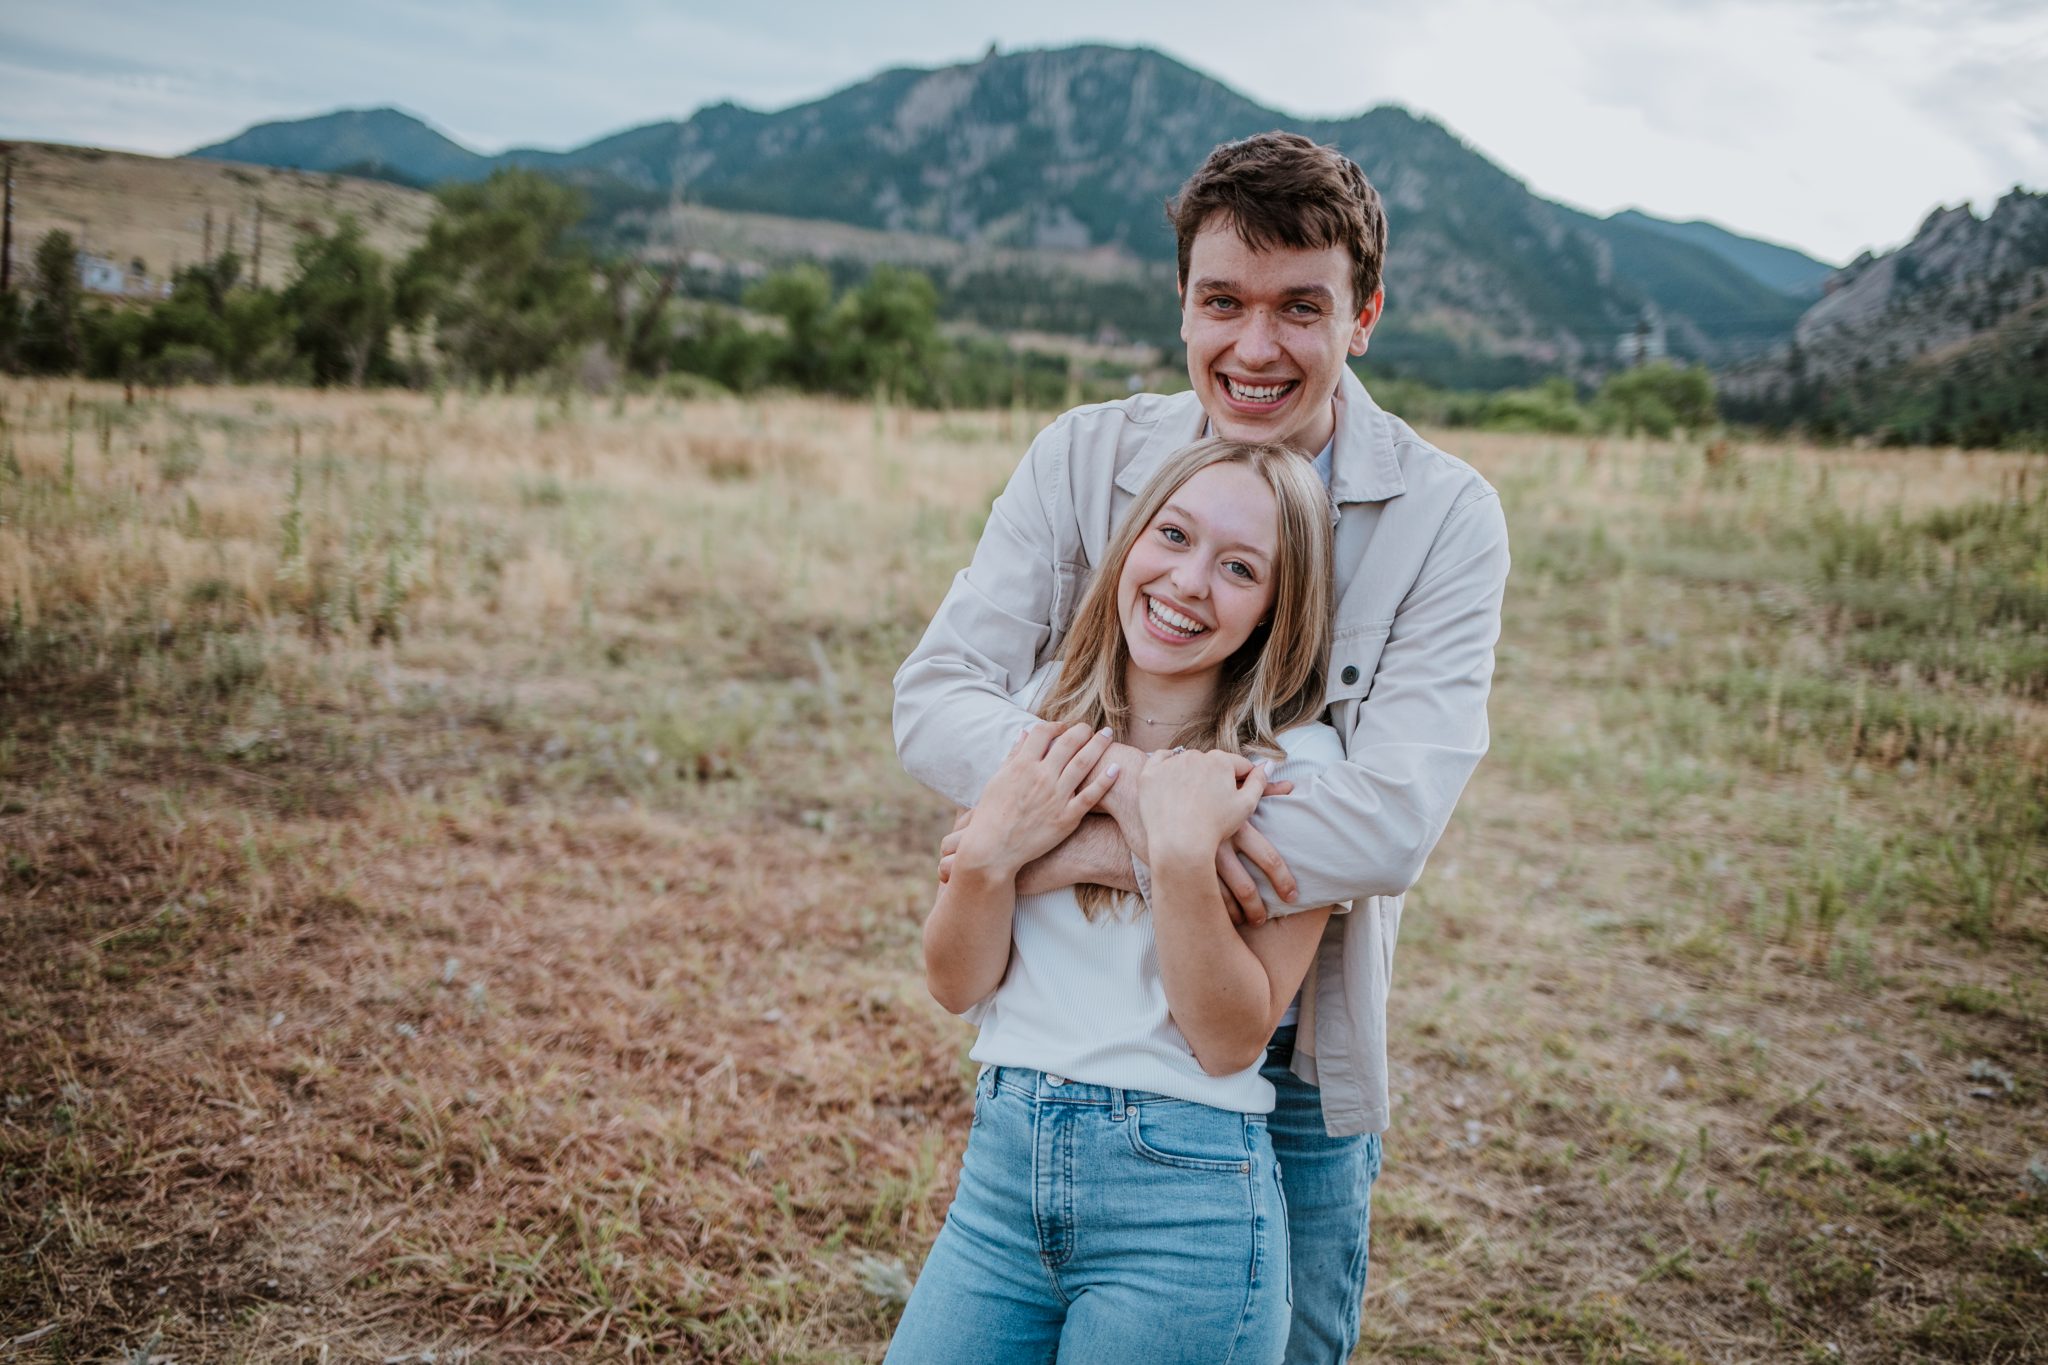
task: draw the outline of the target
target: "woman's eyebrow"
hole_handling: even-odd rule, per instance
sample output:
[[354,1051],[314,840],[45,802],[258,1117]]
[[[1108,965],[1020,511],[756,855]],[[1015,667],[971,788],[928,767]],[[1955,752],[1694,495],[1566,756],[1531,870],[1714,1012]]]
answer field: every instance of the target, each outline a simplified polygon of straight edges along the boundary
[[[1161,508],[1162,513],[1171,513],[1181,520],[1193,523],[1200,528],[1207,529],[1208,523],[1202,519],[1176,503],[1169,502]],[[1245,542],[1240,541],[1223,544],[1222,549],[1246,552],[1262,559],[1270,558],[1268,551],[1258,546]]]

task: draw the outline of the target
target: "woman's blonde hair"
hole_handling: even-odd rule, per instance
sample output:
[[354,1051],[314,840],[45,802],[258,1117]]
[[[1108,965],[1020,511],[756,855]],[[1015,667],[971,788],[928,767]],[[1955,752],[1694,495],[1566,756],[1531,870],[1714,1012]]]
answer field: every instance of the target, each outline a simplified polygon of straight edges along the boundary
[[[1057,682],[1036,709],[1047,720],[1110,727],[1119,738],[1128,733],[1132,714],[1124,677],[1130,653],[1118,612],[1117,589],[1128,555],[1169,499],[1197,472],[1216,465],[1239,464],[1256,474],[1274,494],[1278,540],[1270,572],[1275,592],[1266,618],[1224,664],[1210,708],[1181,727],[1172,744],[1280,756],[1279,732],[1318,718],[1324,706],[1326,664],[1331,632],[1332,524],[1330,496],[1307,456],[1286,446],[1208,438],[1172,455],[1143,487],[1117,527],[1079,605],[1061,651]],[[1085,885],[1076,891],[1089,917],[1114,901],[1115,892]]]

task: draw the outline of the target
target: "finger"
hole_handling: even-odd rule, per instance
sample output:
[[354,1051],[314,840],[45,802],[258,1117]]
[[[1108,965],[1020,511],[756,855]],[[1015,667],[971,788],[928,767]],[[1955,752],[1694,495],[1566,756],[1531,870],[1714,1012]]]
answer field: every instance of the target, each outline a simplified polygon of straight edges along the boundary
[[[1259,775],[1263,782],[1270,784],[1277,766],[1271,758],[1261,758],[1256,760],[1242,761],[1235,766],[1235,777],[1241,783],[1255,774]],[[1243,755],[1237,755],[1239,759],[1243,760]]]
[[1095,732],[1084,723],[1077,722],[1062,727],[1049,744],[1044,755],[1045,761],[1059,771],[1064,771],[1075,755],[1089,742]]
[[1112,742],[1112,731],[1107,727],[1103,727],[1088,738],[1075,753],[1062,771],[1062,780],[1065,785],[1076,790],[1094,773]]
[[1294,783],[1290,780],[1276,780],[1268,783],[1264,790],[1264,796],[1270,797],[1291,794],[1294,790]]
[[1266,919],[1266,912],[1255,883],[1230,844],[1219,847],[1217,858],[1217,870],[1224,887],[1226,904],[1234,924],[1256,926]]
[[965,829],[957,829],[942,838],[940,852],[942,857],[949,856],[956,853],[965,835]]
[[941,886],[949,882],[955,858],[949,853],[940,859],[938,866],[938,880]]
[[1113,762],[1102,765],[1080,788],[1070,804],[1069,813],[1076,816],[1084,815],[1099,805],[1115,782],[1121,770],[1119,764]]
[[1292,902],[1298,889],[1290,870],[1278,851],[1260,831],[1248,824],[1239,829],[1230,843],[1241,858],[1248,860],[1262,872],[1282,900]]
[[1030,727],[1025,738],[1024,753],[1033,760],[1042,759],[1050,747],[1060,736],[1065,728],[1056,722],[1040,721]]
[[973,816],[973,807],[967,807],[960,811],[953,825],[953,831],[959,831],[965,829],[971,821]]

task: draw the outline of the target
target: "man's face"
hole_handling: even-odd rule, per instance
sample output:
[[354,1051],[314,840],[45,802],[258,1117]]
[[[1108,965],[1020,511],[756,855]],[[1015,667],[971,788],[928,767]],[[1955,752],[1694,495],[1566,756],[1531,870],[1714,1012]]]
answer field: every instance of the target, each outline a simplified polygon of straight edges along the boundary
[[1218,213],[1203,226],[1191,243],[1187,279],[1182,281],[1182,327],[1191,384],[1210,420],[1213,433],[1233,440],[1284,443],[1314,454],[1327,444],[1334,429],[1332,399],[1348,355],[1363,355],[1383,300],[1379,293],[1361,309],[1353,298],[1351,257],[1342,247],[1254,249],[1245,243],[1228,217]]

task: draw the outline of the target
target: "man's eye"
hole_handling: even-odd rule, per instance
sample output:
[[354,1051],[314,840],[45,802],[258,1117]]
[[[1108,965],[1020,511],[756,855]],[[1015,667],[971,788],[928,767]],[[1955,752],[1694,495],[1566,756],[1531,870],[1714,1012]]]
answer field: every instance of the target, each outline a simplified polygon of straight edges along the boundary
[[1232,298],[1221,296],[1215,296],[1206,301],[1208,307],[1220,310],[1227,310],[1236,307],[1236,301]]

